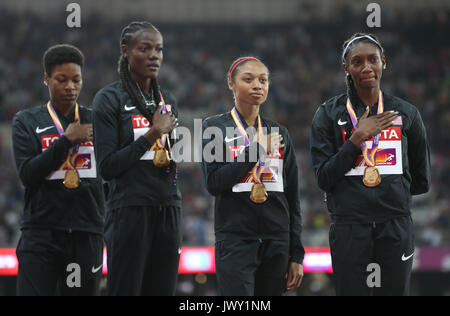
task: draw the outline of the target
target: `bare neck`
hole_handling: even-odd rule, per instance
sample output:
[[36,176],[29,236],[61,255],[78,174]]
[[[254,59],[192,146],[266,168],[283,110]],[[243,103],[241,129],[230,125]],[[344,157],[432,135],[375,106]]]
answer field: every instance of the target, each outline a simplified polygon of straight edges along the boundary
[[361,89],[357,91],[357,93],[359,97],[364,104],[370,108],[372,108],[372,106],[378,102],[380,87],[375,88]]
[[150,90],[150,85],[151,79],[147,78],[140,78],[136,76],[132,73],[131,72],[131,76],[133,80],[137,83],[142,91],[148,93]]
[[76,104],[77,103],[69,104],[58,104],[51,102],[53,103],[51,103],[53,107],[58,113],[67,118],[72,111]]
[[248,126],[250,126],[254,127],[255,125],[256,120],[259,114],[260,105],[248,105],[236,104],[236,107],[239,112],[244,118]]

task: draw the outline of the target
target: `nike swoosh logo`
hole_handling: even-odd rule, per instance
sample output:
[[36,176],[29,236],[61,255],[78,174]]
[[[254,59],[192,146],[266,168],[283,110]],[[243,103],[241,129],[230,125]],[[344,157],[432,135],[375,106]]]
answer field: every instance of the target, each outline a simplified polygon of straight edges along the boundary
[[101,268],[102,270],[103,265],[101,265],[97,268],[96,269],[93,265],[92,269],[92,273],[94,274],[100,271]]
[[233,138],[228,138],[228,135],[225,139],[225,141],[226,143],[234,141],[241,138],[243,137],[241,136]]
[[403,254],[401,259],[403,260],[401,261],[405,261],[403,262],[407,261],[414,256],[414,252],[413,254],[409,255],[411,256],[405,257],[405,254]]
[[343,126],[341,125],[346,125],[347,123],[347,121],[343,122],[342,123],[341,119],[339,119],[338,124],[338,125]]
[[125,111],[131,111],[135,109],[136,109],[136,107],[132,107],[134,106],[130,107],[127,105],[124,106]]
[[36,129],[36,133],[38,134],[43,133],[43,132],[48,130],[54,128],[54,126],[49,126],[51,127],[47,127],[42,129],[38,127]]

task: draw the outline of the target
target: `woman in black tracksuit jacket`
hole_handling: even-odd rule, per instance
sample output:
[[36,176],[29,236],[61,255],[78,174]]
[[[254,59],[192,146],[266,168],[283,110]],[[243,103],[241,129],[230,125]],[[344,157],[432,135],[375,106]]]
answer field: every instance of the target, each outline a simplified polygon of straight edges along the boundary
[[[267,67],[257,59],[252,57],[238,58],[232,65],[228,74],[228,84],[235,97],[235,108],[230,112],[206,119],[203,125],[203,169],[208,191],[216,197],[215,218],[216,250],[216,264],[219,293],[226,296],[280,295],[286,290],[293,290],[299,287],[303,274],[302,264],[304,251],[301,241],[301,219],[298,180],[298,170],[293,145],[287,129],[274,122],[259,116],[259,108],[266,99],[269,85]],[[264,161],[264,167],[256,175],[253,171],[258,161]]]
[[[391,96],[380,90],[381,75],[386,63],[383,48],[374,35],[356,34],[344,43],[342,59],[346,75],[348,91],[327,101],[319,107],[313,120],[311,134],[311,151],[313,167],[317,176],[319,187],[326,192],[326,200],[331,217],[330,244],[337,295],[408,295],[409,291],[414,249],[413,225],[411,217],[411,196],[426,193],[430,184],[430,161],[426,133],[420,114],[416,107],[397,97]],[[375,158],[367,160],[361,155],[365,147],[371,149],[379,143]],[[378,264],[379,270],[375,269],[373,263]],[[380,275],[370,273],[378,271]]]
[[[159,31],[148,22],[133,22],[123,29],[121,37],[121,47],[122,53],[119,64],[120,81],[110,84],[97,93],[93,103],[93,116],[94,138],[100,174],[107,184],[108,191],[106,197],[107,213],[105,233],[108,263],[108,295],[175,295],[179,259],[181,248],[181,196],[177,184],[177,171],[175,163],[168,159],[170,144],[166,136],[172,132],[176,125],[176,102],[172,95],[165,91],[160,91],[156,80],[162,61],[163,38]],[[158,152],[162,154],[163,164],[157,158]]]
[[44,82],[49,91],[49,101],[45,104],[21,111],[15,115],[12,125],[13,150],[18,174],[25,188],[24,209],[21,221],[22,234],[16,250],[18,261],[17,296],[43,296],[64,295],[76,296],[97,295],[102,274],[103,250],[104,205],[102,183],[97,171],[94,150],[92,126],[92,112],[90,108],[78,105],[77,100],[83,84],[82,70],[84,66],[84,55],[79,49],[71,45],[65,44],[50,47],[44,55]]

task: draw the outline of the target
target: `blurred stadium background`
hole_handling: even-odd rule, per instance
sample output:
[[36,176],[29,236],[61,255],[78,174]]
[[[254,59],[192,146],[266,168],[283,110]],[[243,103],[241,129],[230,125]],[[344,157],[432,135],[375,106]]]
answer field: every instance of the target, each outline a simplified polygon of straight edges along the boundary
[[[414,198],[413,216],[416,227],[416,245],[418,249],[412,283],[412,295],[450,295],[450,132],[450,2],[446,0],[414,0],[376,1],[381,7],[381,28],[369,28],[366,24],[368,1],[338,0],[186,0],[74,1],[81,6],[81,28],[68,28],[66,7],[72,1],[32,0],[1,0],[0,8],[0,248],[15,248],[20,235],[19,222],[23,204],[23,189],[17,177],[11,153],[11,118],[20,110],[47,102],[48,92],[43,83],[42,54],[51,45],[64,42],[78,46],[85,53],[84,87],[79,102],[89,106],[96,91],[118,78],[117,69],[120,30],[132,20],[148,20],[155,24],[163,34],[165,43],[164,61],[160,76],[161,85],[173,92],[179,102],[182,125],[193,129],[193,120],[229,110],[232,106],[232,97],[226,86],[225,74],[232,60],[243,55],[260,56],[271,69],[270,97],[264,107],[264,114],[287,126],[294,140],[300,169],[302,210],[304,224],[303,243],[312,247],[328,246],[329,220],[322,193],[318,188],[310,165],[309,148],[309,133],[312,117],[317,107],[328,98],[345,91],[343,72],[340,65],[341,44],[354,32],[363,31],[377,34],[386,49],[388,67],[384,74],[382,89],[403,98],[418,107],[425,121],[432,152],[433,181],[430,193]],[[180,185],[184,198],[184,246],[214,246],[213,215],[213,200],[204,189],[202,175],[197,163],[180,164]],[[181,274],[178,287],[178,295],[217,295],[214,274],[200,273]],[[290,295],[334,295],[331,274],[308,273],[301,288]],[[15,276],[0,276],[0,295],[15,295]],[[8,257],[0,257],[0,269],[9,265]]]

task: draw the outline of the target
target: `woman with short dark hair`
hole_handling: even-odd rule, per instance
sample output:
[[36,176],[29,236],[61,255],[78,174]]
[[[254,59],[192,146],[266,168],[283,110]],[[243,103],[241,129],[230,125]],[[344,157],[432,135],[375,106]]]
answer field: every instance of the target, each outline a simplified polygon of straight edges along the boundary
[[93,141],[92,110],[78,104],[77,100],[82,87],[82,71],[84,63],[84,56],[76,47],[69,45],[56,45],[48,49],[44,56],[44,82],[49,91],[50,101],[46,104],[22,111],[16,114],[13,121],[13,140],[14,154],[19,175],[25,187],[25,204],[21,224],[22,235],[17,248],[19,267],[17,283],[17,294],[26,296],[73,295],[97,295],[102,274],[104,209],[102,184],[97,172]]

